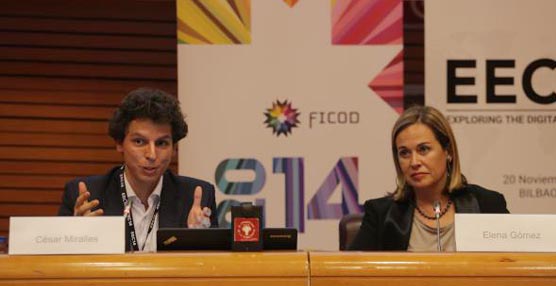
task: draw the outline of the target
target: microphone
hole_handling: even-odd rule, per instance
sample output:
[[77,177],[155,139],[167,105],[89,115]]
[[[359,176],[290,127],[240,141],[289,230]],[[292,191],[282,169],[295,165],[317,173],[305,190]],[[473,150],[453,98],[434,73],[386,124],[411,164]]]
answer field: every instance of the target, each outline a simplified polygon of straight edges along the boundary
[[124,208],[123,214],[125,219],[130,215],[132,203],[130,199],[127,204]]
[[440,223],[439,218],[440,220],[441,209],[440,202],[438,201],[434,201],[433,206],[434,213],[436,221],[436,225],[437,243],[437,248],[438,252],[441,252],[442,250],[440,234]]
[[[124,208],[123,215],[126,222],[126,229],[132,225],[132,219],[131,215],[132,201],[130,200],[128,200],[128,202],[126,206]],[[130,251],[133,252],[134,250],[134,246],[133,248],[134,242],[131,240],[135,237],[133,236],[132,236],[129,241],[129,243]],[[130,231],[133,231],[131,228]]]

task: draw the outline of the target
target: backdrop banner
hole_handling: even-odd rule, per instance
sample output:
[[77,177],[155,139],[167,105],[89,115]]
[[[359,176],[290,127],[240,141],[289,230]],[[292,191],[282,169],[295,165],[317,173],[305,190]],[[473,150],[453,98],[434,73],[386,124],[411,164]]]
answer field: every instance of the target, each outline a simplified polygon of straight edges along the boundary
[[[381,197],[395,188],[395,175],[390,146],[390,130],[399,113],[403,110],[403,4],[401,0],[331,1],[288,0],[264,1],[177,1],[179,96],[191,130],[188,138],[180,143],[179,172],[216,183],[220,226],[229,226],[231,205],[247,201],[264,206],[264,224],[268,227],[295,227],[300,231],[299,248],[332,250],[338,248],[338,221],[344,214],[359,212],[365,199]],[[556,1],[536,0],[533,4],[518,0],[426,0],[425,5],[425,102],[442,110],[453,126],[459,146],[463,171],[470,182],[504,193],[512,213],[556,213],[556,129],[556,38],[551,28],[552,11],[556,11]],[[419,68],[419,63],[411,63],[411,69]]]
[[425,7],[425,76],[426,103],[437,107],[445,113],[455,130],[464,173],[469,181],[503,193],[507,199],[509,210],[514,213],[556,213],[556,35],[553,28],[556,1],[548,0],[525,1],[517,0],[451,0],[425,0]]
[[238,202],[251,202],[264,206],[264,223],[266,227],[295,227],[300,231],[299,248],[338,250],[338,221],[344,214],[358,212],[366,199],[383,196],[395,188],[395,171],[392,161],[390,143],[390,130],[403,106],[403,4],[401,0],[336,1],[312,0],[203,1],[177,0],[179,97],[190,128],[189,136],[180,143],[179,163],[180,173],[214,182],[216,186],[220,226],[229,226],[231,205]]

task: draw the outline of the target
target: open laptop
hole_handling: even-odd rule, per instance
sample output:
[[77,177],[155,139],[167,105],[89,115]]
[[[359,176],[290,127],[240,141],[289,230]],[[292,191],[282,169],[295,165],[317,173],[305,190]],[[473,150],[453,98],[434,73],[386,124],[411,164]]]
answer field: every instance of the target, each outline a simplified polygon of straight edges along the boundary
[[[191,229],[185,228],[160,228],[157,232],[157,251],[172,250],[222,250],[227,251],[231,250],[232,242],[232,236],[231,229],[226,228]],[[262,237],[264,250],[297,250],[297,229],[293,228],[264,228]]]

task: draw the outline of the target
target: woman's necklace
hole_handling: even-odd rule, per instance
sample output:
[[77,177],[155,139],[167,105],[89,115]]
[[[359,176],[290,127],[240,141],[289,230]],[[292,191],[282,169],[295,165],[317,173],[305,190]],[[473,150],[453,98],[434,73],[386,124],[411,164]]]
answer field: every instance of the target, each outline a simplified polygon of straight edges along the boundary
[[[415,204],[416,208],[419,214],[423,217],[429,220],[435,220],[436,218],[437,217],[431,216],[429,216],[422,211],[419,207],[417,203]],[[440,213],[439,218],[446,214],[450,207],[452,203],[451,199],[450,201],[449,199],[445,207]]]

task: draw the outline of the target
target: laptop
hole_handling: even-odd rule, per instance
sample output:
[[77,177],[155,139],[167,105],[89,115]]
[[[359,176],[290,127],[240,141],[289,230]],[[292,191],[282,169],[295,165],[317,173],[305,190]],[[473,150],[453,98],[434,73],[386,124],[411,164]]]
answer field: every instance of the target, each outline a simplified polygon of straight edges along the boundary
[[231,250],[231,234],[230,229],[218,228],[197,229],[181,228],[160,228],[157,232],[157,250]]
[[[231,229],[226,228],[191,229],[187,228],[160,228],[157,232],[157,251],[186,250],[215,250],[230,251],[232,247],[232,236]],[[264,228],[262,237],[264,250],[297,250],[297,229],[293,228]]]

